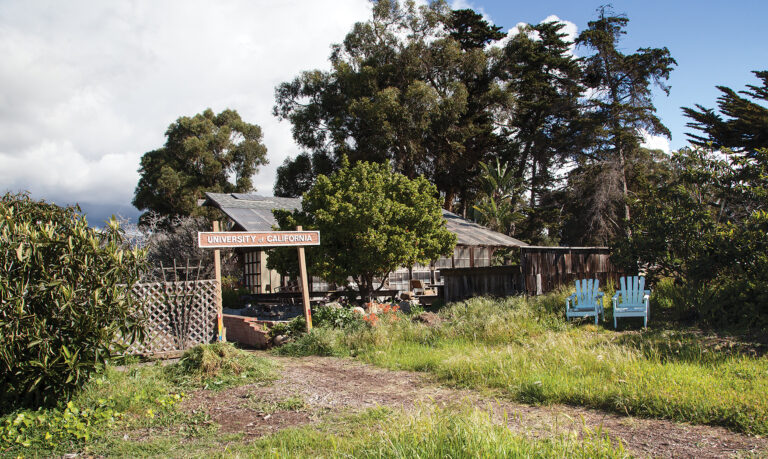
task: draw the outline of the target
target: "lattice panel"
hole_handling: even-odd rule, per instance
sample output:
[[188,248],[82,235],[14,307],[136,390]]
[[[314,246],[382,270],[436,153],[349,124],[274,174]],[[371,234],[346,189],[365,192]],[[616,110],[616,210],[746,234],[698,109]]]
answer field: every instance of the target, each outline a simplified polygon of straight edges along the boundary
[[134,285],[132,289],[134,299],[144,303],[147,323],[147,335],[143,343],[135,343],[127,350],[128,354],[153,354],[176,351],[182,351],[198,344],[211,342],[216,336],[215,323],[217,311],[217,280],[212,280],[144,283]]

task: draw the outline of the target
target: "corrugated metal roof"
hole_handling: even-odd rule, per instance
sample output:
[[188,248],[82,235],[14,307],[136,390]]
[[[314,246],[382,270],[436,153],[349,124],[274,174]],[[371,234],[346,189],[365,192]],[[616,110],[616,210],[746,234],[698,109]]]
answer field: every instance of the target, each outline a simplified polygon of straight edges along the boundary
[[[247,231],[270,231],[277,224],[272,213],[272,209],[283,209],[292,210],[301,208],[301,198],[291,198],[267,197],[251,194],[233,193],[229,194],[217,193],[206,193],[206,199],[204,205],[210,205],[220,209],[240,227]],[[457,235],[458,244],[471,246],[520,247],[528,244],[492,230],[462,218],[456,214],[443,210],[443,215],[448,230]]]
[[458,245],[477,246],[516,247],[527,246],[528,244],[506,235],[496,232],[476,223],[472,222],[446,210],[443,210],[443,216],[446,221],[446,225],[448,230],[457,235]]
[[233,193],[229,194],[221,193],[206,193],[206,199],[204,204],[216,207],[220,209],[239,226],[245,231],[271,231],[277,224],[272,213],[272,209],[299,209],[301,205],[301,200],[297,198],[266,197],[252,194]]

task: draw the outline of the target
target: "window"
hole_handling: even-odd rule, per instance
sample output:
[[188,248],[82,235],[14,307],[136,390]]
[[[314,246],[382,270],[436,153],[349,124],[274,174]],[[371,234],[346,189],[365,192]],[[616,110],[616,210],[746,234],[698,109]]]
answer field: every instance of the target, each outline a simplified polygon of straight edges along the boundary
[[259,249],[254,251],[249,251],[244,253],[244,279],[246,288],[252,293],[260,293],[261,281],[260,276],[261,266],[261,262],[260,258],[261,252]]
[[454,253],[454,267],[459,268],[470,267],[470,247],[464,246],[456,246]]
[[490,249],[487,247],[474,247],[474,267],[485,267],[490,266],[490,259],[489,261]]

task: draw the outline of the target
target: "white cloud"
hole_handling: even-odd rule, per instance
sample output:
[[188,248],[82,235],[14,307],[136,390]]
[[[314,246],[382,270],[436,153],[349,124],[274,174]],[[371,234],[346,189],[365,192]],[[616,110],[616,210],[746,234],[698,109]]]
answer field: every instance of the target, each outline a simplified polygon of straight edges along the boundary
[[642,132],[643,140],[642,146],[649,149],[656,149],[664,151],[666,153],[671,153],[670,140],[664,136],[656,135],[652,135],[646,132]]
[[245,121],[261,125],[270,163],[253,178],[259,193],[271,194],[276,169],[287,156],[298,153],[287,122],[279,122],[271,115],[275,86],[305,70],[328,67],[329,44],[341,41],[354,22],[368,19],[371,5],[366,0],[342,0],[331,3],[308,0],[267,1],[232,0],[217,2],[199,0],[159,2],[139,0],[125,2],[73,1],[29,2],[18,0],[0,3],[0,124],[0,191],[29,189],[35,197],[64,202],[85,201],[118,206],[130,202],[138,176],[139,159],[143,153],[163,145],[165,128],[179,116],[192,115],[210,107],[217,112],[225,108],[237,109]]

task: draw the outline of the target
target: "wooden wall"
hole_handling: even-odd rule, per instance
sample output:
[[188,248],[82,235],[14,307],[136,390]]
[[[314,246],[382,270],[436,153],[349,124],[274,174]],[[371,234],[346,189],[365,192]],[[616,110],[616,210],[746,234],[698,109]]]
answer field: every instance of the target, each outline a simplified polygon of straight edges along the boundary
[[475,296],[495,296],[500,297],[521,294],[535,295],[549,292],[564,284],[572,284],[575,279],[588,278],[598,278],[602,288],[611,278],[616,285],[622,273],[610,262],[610,249],[602,247],[521,247],[521,266],[505,266],[470,268],[442,268],[441,273],[444,279],[444,298],[445,302],[458,301]]
[[623,273],[610,262],[610,250],[606,247],[521,247],[521,270],[525,279],[526,293],[530,295],[545,293],[554,290],[560,285],[573,283],[575,279],[590,278],[598,278],[602,288],[611,278],[616,285],[619,278]]
[[444,280],[444,298],[445,302],[457,301],[476,296],[494,296],[501,297],[524,293],[524,280],[519,266],[498,266],[494,267],[458,268],[441,268],[441,274]]

